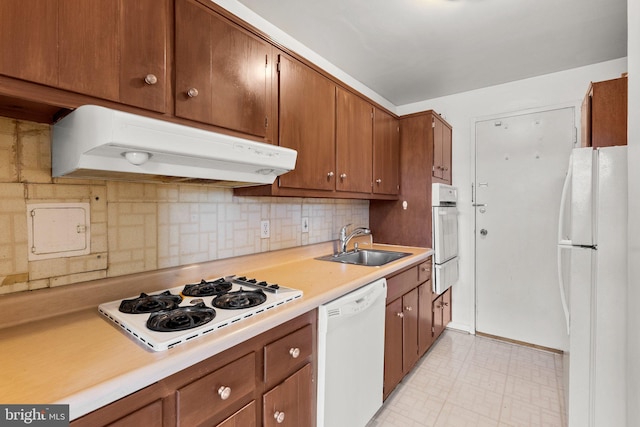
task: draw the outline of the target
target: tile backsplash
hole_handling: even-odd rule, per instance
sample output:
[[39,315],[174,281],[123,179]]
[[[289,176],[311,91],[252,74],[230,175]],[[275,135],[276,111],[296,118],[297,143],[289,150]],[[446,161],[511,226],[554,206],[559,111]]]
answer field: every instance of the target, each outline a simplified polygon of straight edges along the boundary
[[[50,126],[0,117],[0,294],[58,286],[101,278],[116,276],[334,240],[341,226],[348,223],[369,226],[368,200],[357,200],[257,197],[235,197],[232,190],[198,184],[164,184],[51,178]],[[67,202],[89,202],[91,211],[91,253],[87,255],[34,261],[28,261],[26,202],[32,203]],[[270,221],[270,238],[260,239],[260,224],[263,219]],[[309,232],[302,233],[302,218],[308,218]]]

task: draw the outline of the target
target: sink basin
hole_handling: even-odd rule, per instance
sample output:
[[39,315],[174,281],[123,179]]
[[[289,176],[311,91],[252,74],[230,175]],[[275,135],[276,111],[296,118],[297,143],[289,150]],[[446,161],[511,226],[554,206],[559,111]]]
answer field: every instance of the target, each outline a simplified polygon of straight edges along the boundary
[[368,266],[380,266],[410,255],[411,253],[376,250],[357,250],[333,255],[329,255],[317,258],[317,259],[322,260],[350,264]]

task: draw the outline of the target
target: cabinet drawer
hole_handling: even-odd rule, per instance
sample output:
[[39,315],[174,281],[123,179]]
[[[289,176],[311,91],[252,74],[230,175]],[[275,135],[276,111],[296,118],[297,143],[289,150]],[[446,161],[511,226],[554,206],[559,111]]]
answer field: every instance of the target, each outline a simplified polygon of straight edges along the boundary
[[392,301],[408,292],[417,286],[418,282],[418,266],[415,266],[387,279],[387,302]]
[[312,348],[313,338],[311,324],[304,327],[269,344],[264,347],[264,380],[266,384],[270,385],[283,379],[298,369],[307,362],[312,353]]
[[418,282],[421,283],[431,279],[432,265],[432,259],[428,257],[427,261],[424,262],[418,265]]
[[251,395],[255,388],[255,353],[253,352],[209,374],[182,388],[177,391],[177,411],[178,425],[185,426],[193,426],[198,425],[215,417],[222,417],[229,414],[224,413],[231,407],[237,407],[241,400],[250,400],[246,397]]

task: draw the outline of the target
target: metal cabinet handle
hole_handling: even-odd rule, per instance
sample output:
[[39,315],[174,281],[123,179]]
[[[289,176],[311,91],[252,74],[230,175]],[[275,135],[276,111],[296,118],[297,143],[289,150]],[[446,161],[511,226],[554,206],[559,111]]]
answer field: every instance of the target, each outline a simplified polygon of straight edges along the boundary
[[327,174],[328,177],[332,177],[334,176],[334,172],[332,171]]
[[489,232],[485,229],[481,229],[480,232],[480,233],[482,236],[486,236],[488,233]]
[[344,180],[346,177],[347,179],[347,175],[346,173],[342,173],[341,175],[340,173],[340,178]]
[[412,307],[410,306],[406,306],[405,309],[407,311],[412,311]]
[[443,306],[446,307],[450,304],[447,302],[443,302]]
[[230,397],[231,393],[231,388],[226,386],[222,386],[218,389],[218,393],[219,395],[222,400],[226,400]]
[[283,422],[285,418],[285,413],[283,412],[277,411],[274,413],[274,417],[277,423],[283,423]]
[[300,349],[298,348],[290,348],[289,353],[293,359],[298,358],[300,354]]
[[375,182],[378,184],[379,184],[383,181],[382,180],[378,178]]
[[197,97],[199,93],[197,89],[195,88],[191,88],[187,90],[187,95],[192,98]]
[[430,268],[424,267],[423,266],[421,270],[424,272],[428,272],[427,273],[431,271]]
[[158,81],[157,77],[153,74],[147,74],[144,79],[145,83],[149,85],[155,85]]
[[404,313],[400,312],[396,314],[398,315],[397,316],[401,318],[405,317],[404,316]]

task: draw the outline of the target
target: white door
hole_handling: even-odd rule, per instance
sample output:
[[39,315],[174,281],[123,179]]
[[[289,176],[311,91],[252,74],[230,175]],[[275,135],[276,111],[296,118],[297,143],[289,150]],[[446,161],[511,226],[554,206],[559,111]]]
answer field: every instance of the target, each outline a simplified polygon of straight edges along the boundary
[[559,294],[557,268],[557,238],[560,197],[570,155],[575,139],[574,107],[570,107],[476,122],[476,180],[474,184],[476,279],[476,330],[483,333],[557,349],[563,348],[566,341],[566,324]]

